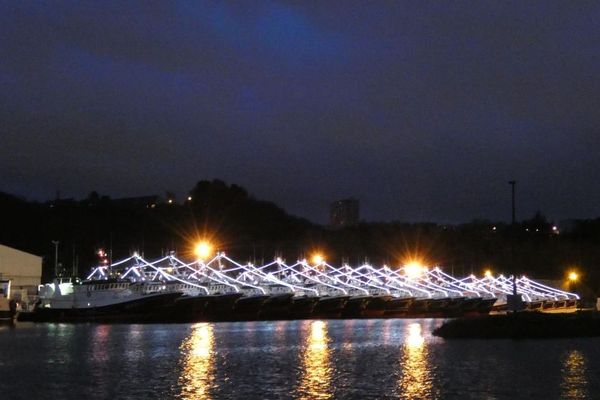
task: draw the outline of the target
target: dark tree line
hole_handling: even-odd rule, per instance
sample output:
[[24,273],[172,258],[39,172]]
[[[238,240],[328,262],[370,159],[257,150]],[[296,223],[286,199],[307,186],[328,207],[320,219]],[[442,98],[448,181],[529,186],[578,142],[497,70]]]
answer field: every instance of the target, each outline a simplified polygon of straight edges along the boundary
[[173,250],[183,257],[190,257],[194,242],[201,238],[210,238],[218,248],[243,261],[268,262],[278,255],[290,261],[309,256],[316,249],[333,262],[387,264],[391,266],[412,259],[440,265],[455,275],[480,274],[486,269],[507,273],[514,271],[545,279],[561,279],[569,268],[578,268],[586,284],[596,291],[600,289],[600,218],[576,221],[566,230],[557,227],[540,213],[512,227],[500,222],[480,221],[457,225],[443,225],[432,223],[362,223],[357,226],[333,230],[290,215],[273,203],[255,199],[242,187],[218,180],[198,182],[183,201],[177,202],[172,192],[161,198],[111,199],[93,192],[84,200],[58,200],[45,203],[30,202],[8,194],[0,193],[0,243],[43,256],[45,280],[54,274],[54,239],[59,241],[59,260],[65,274],[71,274],[75,266],[81,277],[97,262],[96,251],[103,247],[115,261],[136,251],[148,258],[158,257]]

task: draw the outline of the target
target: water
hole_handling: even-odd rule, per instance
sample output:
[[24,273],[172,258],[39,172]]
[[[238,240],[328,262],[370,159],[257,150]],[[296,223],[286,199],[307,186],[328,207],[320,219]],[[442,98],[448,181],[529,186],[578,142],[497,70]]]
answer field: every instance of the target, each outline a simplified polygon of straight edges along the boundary
[[354,399],[377,398],[434,399],[587,399],[600,398],[600,339],[546,340],[476,340],[446,341],[432,336],[431,331],[441,320],[351,320],[181,324],[167,325],[19,324],[16,328],[0,327],[0,399],[236,399]]

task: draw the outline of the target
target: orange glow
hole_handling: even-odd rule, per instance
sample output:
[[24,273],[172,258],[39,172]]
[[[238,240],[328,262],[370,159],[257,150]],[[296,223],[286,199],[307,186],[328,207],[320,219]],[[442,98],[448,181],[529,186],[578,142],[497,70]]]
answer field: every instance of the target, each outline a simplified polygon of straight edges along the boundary
[[586,359],[582,353],[576,350],[572,350],[563,360],[561,369],[562,381],[560,386],[561,390],[561,398],[570,399],[581,399],[590,398],[590,392],[588,386],[588,380],[586,376]]
[[569,281],[574,282],[576,282],[579,278],[579,276],[577,272],[573,271],[571,271],[568,276]]
[[418,323],[411,323],[407,328],[401,359],[401,373],[399,378],[398,387],[404,398],[415,399],[420,399],[437,398],[432,386],[431,366],[429,362],[427,343],[422,333],[422,326]]
[[318,253],[314,253],[312,257],[312,262],[317,265],[319,265],[323,263],[325,261],[322,255],[323,254]]
[[491,270],[487,269],[489,270],[486,270],[484,274],[485,274],[486,277],[491,277],[492,275],[492,274]]
[[420,262],[419,262],[414,261],[409,263],[404,266],[404,272],[407,277],[412,279],[420,277],[426,269]]
[[181,391],[180,395],[182,399],[211,399],[211,391],[215,386],[215,375],[214,371],[215,361],[215,342],[213,328],[212,324],[200,323],[192,326],[193,331],[184,341],[180,347],[183,358],[183,366],[179,380]]
[[309,322],[309,330],[301,360],[302,372],[300,382],[296,390],[296,398],[303,399],[329,399],[333,398],[332,388],[331,384],[332,370],[329,342],[330,342],[327,329],[327,323],[323,321],[318,320]]
[[197,259],[203,260],[207,259],[211,255],[213,251],[213,247],[211,243],[207,241],[204,240],[196,244],[194,250],[194,254],[199,258]]

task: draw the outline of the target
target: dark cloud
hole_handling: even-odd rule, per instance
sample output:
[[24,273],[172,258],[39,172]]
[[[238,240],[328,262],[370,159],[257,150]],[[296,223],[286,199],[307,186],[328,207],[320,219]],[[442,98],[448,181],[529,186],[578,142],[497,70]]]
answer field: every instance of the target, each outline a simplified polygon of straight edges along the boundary
[[116,196],[188,190],[199,179],[217,177],[245,186],[258,197],[274,200],[291,211],[318,221],[325,221],[329,200],[352,195],[360,199],[366,219],[462,221],[476,217],[508,218],[509,178],[518,180],[519,214],[526,217],[539,208],[555,219],[600,215],[600,184],[596,171],[600,145],[600,57],[599,7],[596,2],[358,2],[225,4],[221,2],[75,2],[3,2],[0,6],[0,175],[1,189],[38,199],[50,198],[58,188],[66,195],[82,196],[93,189]]

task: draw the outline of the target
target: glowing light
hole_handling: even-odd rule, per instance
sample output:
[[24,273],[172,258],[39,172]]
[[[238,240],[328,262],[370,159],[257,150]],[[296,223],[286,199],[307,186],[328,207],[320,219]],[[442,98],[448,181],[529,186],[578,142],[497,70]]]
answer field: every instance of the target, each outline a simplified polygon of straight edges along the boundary
[[575,271],[571,271],[568,276],[569,281],[574,282],[575,282],[579,279],[579,275]]
[[425,270],[425,268],[418,262],[413,261],[404,266],[404,270],[405,274],[407,277],[412,279],[417,278],[421,276]]
[[323,263],[324,262],[324,258],[323,257],[320,253],[317,253],[312,256],[312,262],[317,265],[319,265]]
[[168,203],[171,204],[173,203],[173,200],[172,199],[168,199]]
[[484,275],[487,277],[491,277],[492,275],[491,269],[490,271],[489,269],[485,271]]
[[212,253],[213,249],[212,245],[208,242],[206,241],[202,241],[195,245],[194,253],[200,260],[204,260],[208,258]]
[[411,348],[418,348],[423,346],[425,341],[424,337],[422,335],[422,329],[420,323],[411,323],[408,328],[408,335],[406,339],[406,345]]
[[210,398],[210,390],[215,384],[213,351],[214,347],[214,335],[212,325],[203,323],[194,325],[192,334],[185,340],[180,349],[184,355],[184,365],[179,381],[182,391],[180,396],[184,399]]
[[332,369],[330,365],[330,350],[328,347],[329,338],[327,332],[327,324],[323,321],[312,321],[310,324],[310,331],[306,343],[306,347],[302,359],[302,375],[299,387],[297,389],[300,399],[329,399],[334,397],[331,391],[331,381]]
[[436,398],[437,396],[432,391],[430,367],[428,362],[426,342],[422,334],[422,329],[420,323],[411,323],[407,329],[407,334],[403,348],[401,363],[402,371],[398,384],[401,393],[403,398],[416,399]]
[[193,200],[192,199],[192,196],[188,196],[187,199],[189,201]]
[[582,353],[576,350],[571,350],[563,361],[561,371],[562,375],[561,390],[561,398],[570,399],[585,399],[590,397],[586,375],[586,360]]

